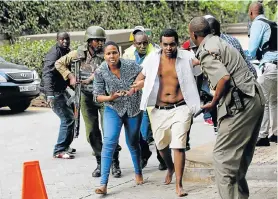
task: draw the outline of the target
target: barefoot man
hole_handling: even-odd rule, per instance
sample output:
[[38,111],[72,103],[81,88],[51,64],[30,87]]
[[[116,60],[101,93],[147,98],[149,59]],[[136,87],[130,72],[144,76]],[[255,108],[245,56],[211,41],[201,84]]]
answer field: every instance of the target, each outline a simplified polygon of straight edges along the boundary
[[[170,184],[172,180],[172,176],[175,171],[176,177],[176,192],[178,196],[185,196],[188,194],[183,190],[182,179],[185,163],[186,136],[190,126],[192,114],[198,110],[200,106],[200,101],[193,73],[192,62],[193,55],[187,51],[177,49],[178,45],[178,35],[176,31],[172,29],[165,29],[160,36],[160,44],[162,49],[157,50],[151,53],[147,56],[142,64],[143,68],[142,72],[138,75],[134,83],[133,87],[136,91],[140,89],[144,86],[140,109],[145,111],[147,106],[156,106],[151,112],[151,121],[153,134],[156,145],[168,168],[167,174],[165,180],[165,184]],[[174,163],[173,163],[170,149],[174,150]]]

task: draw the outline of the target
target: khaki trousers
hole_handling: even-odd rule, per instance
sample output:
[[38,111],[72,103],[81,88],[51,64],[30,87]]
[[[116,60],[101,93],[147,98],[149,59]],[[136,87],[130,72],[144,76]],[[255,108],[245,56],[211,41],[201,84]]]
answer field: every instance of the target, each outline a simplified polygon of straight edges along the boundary
[[213,153],[215,171],[216,181],[219,193],[222,199],[245,199],[249,197],[249,191],[247,182],[245,178],[247,171],[252,159],[263,116],[264,110],[263,99],[262,101],[258,93],[253,97],[244,98],[245,108],[242,112],[236,112],[235,107],[230,107],[232,115],[225,117],[219,124],[218,134]]

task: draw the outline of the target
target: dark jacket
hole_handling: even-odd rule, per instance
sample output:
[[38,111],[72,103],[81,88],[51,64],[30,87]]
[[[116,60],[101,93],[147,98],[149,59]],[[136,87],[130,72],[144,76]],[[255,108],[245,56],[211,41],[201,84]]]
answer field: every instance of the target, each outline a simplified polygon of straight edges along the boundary
[[44,65],[42,75],[42,92],[44,92],[46,96],[54,96],[54,93],[61,92],[65,90],[68,84],[68,81],[65,81],[62,76],[55,68],[55,64],[56,60],[70,52],[70,49],[66,49],[60,48],[56,43],[49,51],[46,55],[44,59]]

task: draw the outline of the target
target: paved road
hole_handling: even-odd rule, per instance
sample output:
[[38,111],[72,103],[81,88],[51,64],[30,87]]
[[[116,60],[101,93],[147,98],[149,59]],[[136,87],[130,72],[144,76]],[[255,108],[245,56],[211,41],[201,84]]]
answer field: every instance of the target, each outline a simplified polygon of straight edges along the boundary
[[[59,126],[59,119],[50,109],[44,108],[29,108],[26,112],[18,114],[12,114],[8,109],[2,108],[0,111],[0,124],[1,128],[0,135],[0,148],[2,156],[0,160],[0,199],[17,199],[21,197],[22,175],[22,168],[23,162],[35,160],[39,160],[48,196],[49,199],[57,199],[100,198],[94,194],[94,190],[99,184],[99,179],[91,178],[91,173],[96,165],[94,158],[91,154],[91,149],[89,145],[86,141],[83,121],[81,124],[81,130],[80,137],[74,140],[72,147],[77,149],[76,159],[70,160],[52,159],[52,150],[57,138],[57,130]],[[135,186],[133,178],[134,176],[132,162],[127,148],[125,144],[124,133],[120,138],[120,144],[124,147],[120,154],[120,159],[123,177],[118,180],[110,176],[109,187],[109,195],[105,198],[114,198],[129,199],[142,198],[146,199],[151,198],[175,198],[174,189],[174,184],[167,186],[162,185],[164,173],[157,170],[158,163],[156,159],[155,151],[152,145],[153,154],[144,172],[144,176],[146,180],[146,184],[141,186]],[[211,141],[215,139],[213,128],[204,124],[202,118],[198,117],[192,127],[191,140],[191,146],[195,147]],[[189,192],[189,198],[217,198],[216,190],[213,185],[196,184],[187,184],[186,187]],[[260,186],[256,181],[254,191],[256,187],[262,188],[268,186],[267,191],[273,193],[271,190],[275,185],[268,183],[262,183]]]

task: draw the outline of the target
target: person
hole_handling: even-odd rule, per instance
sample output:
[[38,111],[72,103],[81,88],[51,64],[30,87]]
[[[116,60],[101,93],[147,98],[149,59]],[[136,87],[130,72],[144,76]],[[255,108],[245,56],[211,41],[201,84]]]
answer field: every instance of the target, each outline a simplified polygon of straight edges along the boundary
[[[157,48],[161,48],[157,44],[151,41],[151,31],[147,29],[146,29],[142,26],[135,26],[133,30],[130,34],[129,40],[130,42],[134,42],[134,37],[137,32],[146,32],[144,33],[148,36],[149,42],[149,49],[151,50],[152,47]],[[131,46],[127,48],[124,52],[125,55],[125,59],[129,59],[133,60],[134,56],[134,53],[135,47],[136,46],[132,45]]]
[[229,44],[231,45],[239,51],[241,55],[244,59],[247,64],[248,67],[253,74],[256,78],[258,77],[257,74],[256,70],[252,64],[250,62],[245,55],[245,54],[239,41],[234,37],[230,35],[223,33],[221,33],[220,29],[221,27],[219,21],[214,17],[210,15],[206,15],[204,16],[208,22],[211,29],[211,33],[214,35],[218,36]]
[[139,146],[140,129],[142,114],[139,108],[141,97],[141,91],[134,93],[134,89],[130,88],[131,85],[140,71],[141,71],[141,67],[134,62],[135,61],[120,59],[119,56],[119,47],[115,42],[109,41],[104,44],[104,54],[105,62],[95,71],[94,91],[95,101],[100,102],[104,102],[105,109],[104,110],[104,134],[101,161],[101,178],[100,182],[101,186],[94,191],[98,194],[106,194],[110,168],[112,160],[112,156],[117,146],[122,126],[124,123],[125,130],[126,142],[130,152],[135,172],[135,180],[137,184],[143,184],[143,177],[140,162],[140,144]]
[[248,185],[245,177],[253,156],[256,142],[263,115],[264,107],[264,97],[260,86],[251,72],[248,68],[247,64],[239,52],[233,47],[217,36],[212,36],[209,24],[204,17],[194,17],[189,24],[189,29],[190,37],[194,43],[198,48],[196,56],[199,60],[205,75],[207,75],[211,88],[216,91],[211,102],[201,106],[203,110],[208,111],[218,107],[218,133],[213,152],[213,156],[217,188],[222,199],[226,199],[249,198],[249,192]]
[[[146,33],[143,29],[137,30],[139,29],[135,29],[135,31],[133,43],[134,47],[135,47],[133,53],[131,50],[127,51],[123,54],[123,58],[126,59],[135,60],[136,64],[140,65],[148,54],[156,49],[149,41],[148,35]],[[140,139],[140,143],[142,154],[142,168],[144,168],[147,164],[147,162],[151,155],[152,154],[149,148],[148,143],[144,143],[151,138],[153,141],[153,138],[151,130],[151,126],[148,113],[147,111],[143,111],[143,115],[142,122],[140,129],[141,134]],[[166,170],[167,168],[157,149],[157,158],[160,163],[158,167],[159,170]]]
[[[259,68],[262,74],[258,79],[264,93],[266,103],[264,112],[264,116],[260,130],[256,146],[270,146],[269,141],[277,143],[277,62],[278,58],[277,47],[277,24],[266,19],[264,15],[264,9],[262,3],[255,2],[250,4],[249,11],[249,16],[252,23],[251,27],[250,32],[249,44],[247,54],[251,59],[256,59],[260,60]],[[271,126],[272,135],[268,139],[270,128],[270,121],[272,121]]]
[[[69,66],[74,59],[81,59],[81,81],[82,85],[81,90],[81,112],[85,123],[87,140],[90,144],[93,150],[97,162],[97,166],[91,175],[94,177],[100,177],[101,159],[102,138],[101,131],[99,125],[99,117],[98,113],[100,113],[102,123],[103,108],[103,104],[94,102],[92,93],[93,89],[92,83],[94,79],[94,72],[100,65],[104,61],[103,54],[103,45],[106,39],[106,35],[104,29],[98,26],[91,26],[86,29],[85,35],[85,41],[84,45],[79,46],[77,50],[73,50],[73,51],[57,60],[55,64],[56,69],[60,72],[65,80],[69,80],[72,86],[76,84],[74,74],[70,70]],[[116,177],[121,177],[121,172],[118,159],[119,155],[120,147],[118,147],[114,155],[112,173]]]
[[[168,169],[165,180],[165,184],[170,184],[172,180],[172,176],[175,171],[176,177],[176,192],[178,196],[185,196],[188,194],[183,190],[182,179],[185,163],[186,136],[191,124],[192,114],[198,110],[200,106],[200,100],[193,72],[191,59],[195,57],[190,52],[178,49],[176,48],[179,46],[178,35],[176,31],[172,29],[166,29],[161,32],[160,41],[161,50],[159,49],[149,54],[142,63],[143,69],[136,79],[132,87],[137,90],[142,88],[144,86],[141,102],[140,106],[141,110],[146,110],[147,106],[155,104],[155,108],[152,110],[150,115],[154,139],[157,147],[166,164]],[[174,152],[174,163],[172,162],[171,148]]]
[[67,86],[69,85],[67,81],[64,80],[60,73],[56,70],[54,65],[56,60],[70,52],[70,35],[66,32],[57,32],[57,42],[48,52],[44,57],[44,61],[42,75],[42,84],[43,91],[46,97],[47,102],[52,109],[55,114],[60,118],[60,126],[57,143],[54,148],[53,156],[54,158],[71,159],[75,156],[71,153],[76,153],[76,149],[70,148],[70,146],[73,140],[73,136],[74,118],[73,111],[72,107],[65,105],[68,98],[66,91]]
[[[203,102],[207,101],[206,98],[206,96],[211,96],[210,89],[208,83],[207,78],[205,78],[201,73],[200,77],[198,77],[197,81],[200,80],[200,89],[197,82],[197,86],[200,93],[200,97]],[[207,112],[203,114],[204,123],[210,125],[210,126],[214,126],[214,130],[216,134],[217,132],[217,123],[215,122],[214,121],[211,113],[209,112]],[[182,48],[185,50],[191,51],[195,56],[195,51],[196,47],[190,39],[188,39],[183,43]]]

